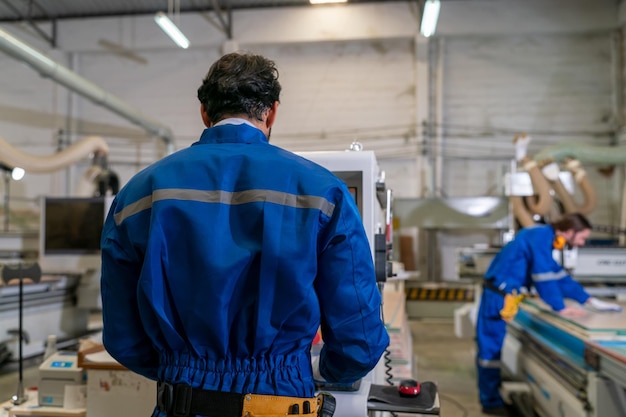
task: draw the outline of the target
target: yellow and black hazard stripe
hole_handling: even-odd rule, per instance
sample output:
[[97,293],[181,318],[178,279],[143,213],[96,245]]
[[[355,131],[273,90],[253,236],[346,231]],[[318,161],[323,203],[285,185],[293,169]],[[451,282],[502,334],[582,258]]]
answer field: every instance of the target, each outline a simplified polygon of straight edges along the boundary
[[406,288],[406,301],[448,301],[469,302],[474,301],[474,289],[470,288],[416,288]]

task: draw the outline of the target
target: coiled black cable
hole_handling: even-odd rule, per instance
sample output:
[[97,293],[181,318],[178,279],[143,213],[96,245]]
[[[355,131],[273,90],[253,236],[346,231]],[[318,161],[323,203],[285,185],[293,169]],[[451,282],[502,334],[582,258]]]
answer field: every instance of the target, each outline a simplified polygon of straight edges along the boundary
[[[383,358],[385,370],[385,381],[389,385],[393,385],[393,379],[392,368],[391,363],[392,361],[390,357],[391,353],[388,346],[384,354]],[[384,283],[382,282],[378,282],[378,285],[381,296],[380,314],[382,322],[386,325],[384,317],[383,301],[383,297]]]
[[[383,361],[385,370],[384,372],[385,376],[385,381],[388,385],[393,386],[393,378],[391,362],[392,362],[391,357],[390,358],[391,353],[388,346],[385,350],[383,357]],[[381,300],[380,313],[382,322],[386,325],[384,318],[383,303],[383,286],[384,286],[383,282],[379,282],[378,285],[381,296]],[[397,413],[391,411],[390,413],[392,417],[397,417]]]
[[383,358],[385,372],[384,370],[385,378],[385,382],[387,382],[389,386],[390,385],[394,385],[393,380],[392,368],[391,363],[392,361],[390,355],[391,354],[388,348],[385,351]]

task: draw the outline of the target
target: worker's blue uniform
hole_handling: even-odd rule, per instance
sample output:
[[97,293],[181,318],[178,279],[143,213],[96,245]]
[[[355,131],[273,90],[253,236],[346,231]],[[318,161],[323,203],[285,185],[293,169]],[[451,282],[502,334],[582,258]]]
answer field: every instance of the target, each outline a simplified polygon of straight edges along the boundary
[[208,390],[304,397],[315,396],[310,354],[311,343],[321,323],[324,345],[320,359],[320,374],[331,382],[354,382],[373,369],[390,341],[380,315],[381,296],[377,288],[371,251],[356,204],[344,183],[327,170],[303,158],[269,144],[263,132],[249,124],[221,124],[205,130],[198,142],[157,162],[137,174],[116,196],[106,221],[102,238],[102,265],[103,339],[106,350],[123,365],[149,378],[174,384],[183,383]]
[[571,277],[554,259],[552,254],[555,231],[550,225],[537,225],[520,230],[514,239],[502,248],[492,261],[485,275],[490,287],[496,287],[499,291],[484,287],[478,314],[476,332],[478,350],[477,355],[478,385],[481,405],[485,408],[498,407],[504,405],[497,389],[501,383],[500,368],[500,356],[506,329],[506,323],[499,314],[504,305],[504,293],[510,294],[515,290],[518,294],[521,288],[529,289],[534,286],[539,296],[557,312],[565,308],[564,298],[574,299],[582,304],[586,302],[589,296],[582,286]]

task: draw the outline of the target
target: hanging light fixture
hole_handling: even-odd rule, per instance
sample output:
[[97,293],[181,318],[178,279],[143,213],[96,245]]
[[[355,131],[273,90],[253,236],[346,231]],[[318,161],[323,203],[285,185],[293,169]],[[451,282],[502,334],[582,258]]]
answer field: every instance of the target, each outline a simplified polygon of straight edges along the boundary
[[440,10],[440,0],[427,0],[424,6],[421,23],[420,31],[423,36],[428,37],[432,36],[435,32],[439,14]]
[[14,167],[11,172],[11,176],[13,180],[18,181],[24,178],[25,174],[25,170],[23,168],[19,167]]
[[[154,20],[167,35],[181,48],[186,49],[189,47],[190,43],[188,39],[178,27],[170,18],[167,14],[159,11],[155,15]],[[168,0],[168,14],[176,16],[177,20],[180,14],[179,4],[179,0],[176,0],[176,11],[173,13],[173,0]]]
[[[20,167],[13,167],[9,166],[2,162],[0,162],[0,172],[2,172],[4,177],[5,192],[4,193],[4,232],[9,232],[9,223],[10,211],[9,207],[10,197],[10,180],[12,179],[16,181],[20,180],[24,177],[25,173],[24,169]],[[19,395],[14,398],[14,404],[21,404],[21,402],[15,402],[23,400],[23,398],[19,399]]]
[[0,162],[0,171],[4,172],[6,175],[10,176],[13,180],[18,181],[24,178],[25,174],[26,173],[24,169],[20,167],[13,167],[9,166],[4,163]]

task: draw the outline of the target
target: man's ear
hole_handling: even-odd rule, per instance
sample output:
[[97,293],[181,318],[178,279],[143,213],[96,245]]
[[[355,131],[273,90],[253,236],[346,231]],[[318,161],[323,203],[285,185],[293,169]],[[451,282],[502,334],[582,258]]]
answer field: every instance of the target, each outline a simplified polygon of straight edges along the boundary
[[212,125],[211,121],[206,111],[205,107],[203,103],[201,103],[200,109],[201,115],[204,125],[208,128],[210,128]]
[[274,124],[279,103],[278,101],[275,101],[268,111],[268,114],[266,119],[265,122],[267,128],[270,129],[273,125]]

